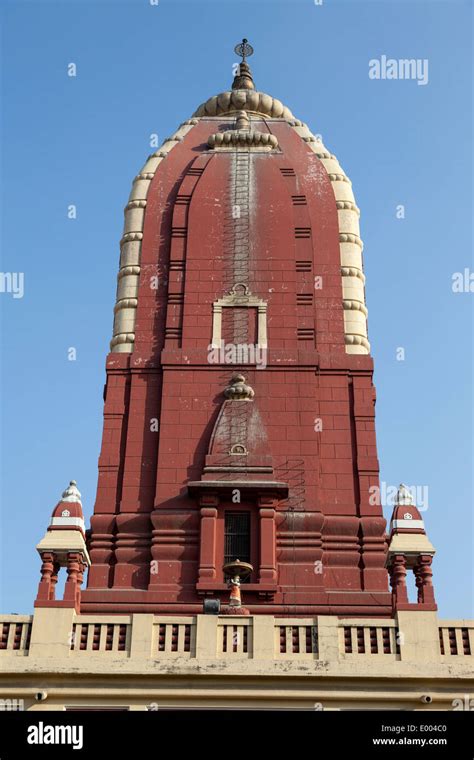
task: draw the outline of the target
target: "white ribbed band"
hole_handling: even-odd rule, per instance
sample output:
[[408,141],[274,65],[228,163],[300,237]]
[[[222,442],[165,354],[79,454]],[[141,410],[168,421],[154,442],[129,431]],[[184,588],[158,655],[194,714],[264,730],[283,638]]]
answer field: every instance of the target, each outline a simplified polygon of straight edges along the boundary
[[72,526],[79,527],[85,532],[85,523],[83,519],[76,517],[52,517],[50,523],[51,526],[55,526],[68,527]]

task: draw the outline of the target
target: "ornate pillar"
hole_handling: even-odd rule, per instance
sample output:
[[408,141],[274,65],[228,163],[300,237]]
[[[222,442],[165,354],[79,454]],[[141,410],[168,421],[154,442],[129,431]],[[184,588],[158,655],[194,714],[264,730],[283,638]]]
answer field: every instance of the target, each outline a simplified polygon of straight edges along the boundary
[[432,561],[432,555],[422,554],[418,558],[417,563],[414,568],[416,583],[418,590],[418,604],[435,604],[434,591],[432,580],[432,571],[431,567]]
[[274,499],[270,497],[260,496],[258,502],[259,506],[260,534],[260,554],[259,577],[259,582],[264,583],[276,583],[277,579],[276,560],[276,535],[275,518]]
[[87,570],[87,564],[82,556],[79,562],[79,569],[77,578],[76,600],[78,607],[80,603],[81,590],[84,578],[84,574]]
[[408,597],[406,583],[406,576],[407,572],[406,567],[406,557],[401,554],[395,554],[392,559],[392,563],[389,569],[390,573],[391,586],[392,590],[392,602],[395,610],[399,604],[408,604]]
[[41,578],[38,589],[37,601],[46,601],[51,599],[51,580],[55,570],[56,561],[55,558],[55,554],[51,552],[43,552],[41,555],[42,562],[41,571]]
[[200,541],[200,554],[198,583],[216,580],[216,543],[217,521],[217,508],[219,501],[218,495],[206,495],[201,498],[201,518]]
[[61,565],[55,561],[53,567],[53,571],[50,578],[50,585],[49,600],[55,600],[55,590],[58,580],[58,575]]
[[67,578],[63,597],[64,601],[73,602],[76,606],[77,598],[77,592],[82,561],[81,554],[76,552],[69,552],[67,555],[67,563],[66,567],[67,571]]

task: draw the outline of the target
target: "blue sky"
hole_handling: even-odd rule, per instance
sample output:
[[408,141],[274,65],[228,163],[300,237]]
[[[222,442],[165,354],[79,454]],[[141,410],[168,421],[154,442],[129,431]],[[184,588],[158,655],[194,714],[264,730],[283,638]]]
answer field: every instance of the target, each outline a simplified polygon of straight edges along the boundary
[[[236,58],[232,48],[245,35],[256,48],[251,63],[257,87],[279,98],[334,151],[350,178],[361,213],[370,337],[376,367],[378,444],[382,481],[429,487],[429,505],[424,515],[430,538],[438,550],[434,563],[434,584],[442,618],[468,617],[473,615],[472,357],[472,292],[452,293],[452,274],[472,268],[472,81],[471,4],[467,2],[360,2],[314,1],[162,0],[155,7],[147,0],[28,2],[0,2],[2,22],[2,215],[1,224],[2,272],[24,272],[24,297],[0,292],[2,315],[2,502],[0,514],[0,612],[30,612],[36,592],[40,563],[34,547],[45,531],[52,509],[70,478],[77,479],[87,518],[93,511],[101,431],[104,366],[111,331],[123,212],[132,181],[150,152],[149,134],[158,133],[161,142],[207,98],[229,87]],[[428,59],[429,82],[369,79],[370,59]],[[66,216],[70,203],[78,207],[75,221]],[[67,65],[77,65],[77,77],[67,77]],[[405,206],[405,219],[396,218],[399,204]],[[70,347],[77,349],[76,361],[67,360]],[[404,348],[405,360],[397,361],[397,348]]]

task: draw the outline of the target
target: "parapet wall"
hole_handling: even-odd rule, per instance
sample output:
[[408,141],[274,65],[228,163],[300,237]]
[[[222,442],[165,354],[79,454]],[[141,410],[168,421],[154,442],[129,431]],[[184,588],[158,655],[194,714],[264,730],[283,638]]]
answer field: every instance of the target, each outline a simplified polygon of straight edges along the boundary
[[0,621],[0,700],[20,700],[27,710],[64,709],[75,707],[120,707],[124,709],[159,709],[183,707],[267,707],[309,709],[454,709],[457,704],[468,704],[474,690],[474,621],[441,621],[434,612],[399,612],[393,620],[350,619],[326,616],[311,618],[279,618],[268,615],[163,617],[150,614],[119,615],[78,615],[71,609],[38,608],[33,616],[1,616]]

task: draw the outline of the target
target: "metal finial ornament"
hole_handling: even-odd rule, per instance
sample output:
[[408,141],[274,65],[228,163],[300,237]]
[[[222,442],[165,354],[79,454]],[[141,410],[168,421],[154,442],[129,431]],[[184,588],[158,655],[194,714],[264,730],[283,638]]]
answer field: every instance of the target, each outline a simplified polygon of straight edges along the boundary
[[242,62],[245,63],[246,57],[250,57],[254,51],[253,47],[249,44],[247,39],[243,37],[242,43],[238,44],[234,49],[235,53],[242,58]]
[[236,71],[234,71],[234,79],[232,85],[232,90],[238,90],[242,89],[247,90],[254,90],[255,86],[253,81],[252,74],[246,59],[249,56],[253,55],[253,47],[249,44],[247,39],[245,37],[241,43],[234,47],[234,52],[242,58],[242,62],[236,67]]

